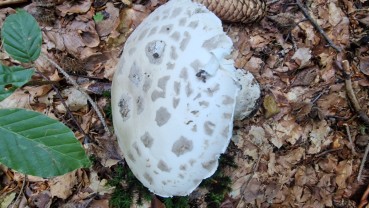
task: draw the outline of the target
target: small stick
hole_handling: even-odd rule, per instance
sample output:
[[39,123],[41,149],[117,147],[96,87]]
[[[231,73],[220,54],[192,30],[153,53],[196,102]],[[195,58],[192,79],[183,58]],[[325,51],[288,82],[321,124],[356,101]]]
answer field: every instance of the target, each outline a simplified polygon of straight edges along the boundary
[[342,148],[338,148],[336,149],[330,149],[316,155],[313,157],[317,158],[321,157],[329,153],[330,153],[344,149]]
[[13,208],[19,207],[20,199],[23,194],[23,191],[26,183],[27,177],[27,175],[24,175],[22,186],[18,196],[17,197],[12,207]]
[[309,20],[315,29],[321,34],[331,47],[335,49],[336,51],[340,52],[343,50],[340,47],[336,46],[333,42],[327,35],[323,30],[317,23],[310,15],[309,12],[301,2],[300,0],[296,0],[296,3],[300,9],[303,13],[305,17]]
[[349,62],[347,60],[343,60],[345,61],[342,61],[342,66],[341,68],[339,64],[337,64],[341,70],[345,79],[345,86],[347,94],[348,97],[355,111],[358,115],[359,118],[363,121],[366,126],[369,126],[369,118],[360,106],[358,101],[353,90],[352,85],[351,79]]
[[349,127],[347,123],[344,124],[344,125],[346,128],[347,135],[350,143],[352,154],[352,155],[356,155],[356,152],[354,148],[354,144],[352,140],[352,137],[351,136]]
[[360,181],[361,179],[362,174],[366,160],[367,155],[368,157],[369,149],[369,143],[366,147],[363,158],[361,162],[357,178],[357,181]]
[[[89,137],[79,124],[73,114],[70,110],[66,103],[65,102],[58,88],[53,84],[51,84],[51,85],[53,89],[54,90],[61,101],[62,104],[66,110],[67,113],[73,121],[77,127],[80,132],[86,137]],[[49,82],[52,82],[49,78],[42,73],[38,71],[37,71],[41,76]]]
[[41,54],[43,58],[44,58],[54,66],[58,69],[58,71],[62,73],[70,83],[82,93],[87,99],[88,100],[95,111],[101,122],[104,127],[104,128],[108,135],[109,137],[111,134],[111,133],[104,119],[104,118],[97,105],[93,100],[85,91],[82,87],[79,86],[75,80],[71,78],[69,74],[55,62],[47,57],[46,55],[42,54]]
[[366,204],[367,205],[368,204],[368,200],[367,199],[369,195],[369,184],[368,186],[364,193],[362,197],[359,206],[358,204],[358,208],[364,208]]

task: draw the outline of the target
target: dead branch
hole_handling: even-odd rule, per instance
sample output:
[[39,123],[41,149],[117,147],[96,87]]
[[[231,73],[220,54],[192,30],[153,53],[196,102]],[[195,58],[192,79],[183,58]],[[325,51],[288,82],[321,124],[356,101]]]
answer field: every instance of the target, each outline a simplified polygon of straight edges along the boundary
[[333,42],[327,35],[324,31],[318,24],[310,15],[308,10],[305,7],[300,0],[296,0],[296,4],[297,4],[299,8],[307,19],[308,19],[316,30],[321,34],[331,47],[335,49],[337,52],[341,52],[343,50],[334,43]]
[[69,74],[55,62],[43,54],[41,54],[43,58],[44,58],[50,63],[58,69],[58,71],[62,73],[69,82],[85,96],[95,111],[103,126],[108,135],[111,135],[111,133],[108,127],[102,114],[97,105],[93,100],[83,88],[79,86],[75,80],[71,78]]

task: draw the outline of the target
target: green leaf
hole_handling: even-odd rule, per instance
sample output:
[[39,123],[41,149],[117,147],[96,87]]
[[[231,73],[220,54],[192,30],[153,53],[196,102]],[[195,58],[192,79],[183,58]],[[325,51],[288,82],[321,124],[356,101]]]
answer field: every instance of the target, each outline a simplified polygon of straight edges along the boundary
[[0,162],[8,167],[25,174],[43,177],[51,177],[61,175],[76,169],[84,167],[89,167],[90,163],[86,155],[82,146],[76,138],[71,130],[63,124],[40,113],[22,109],[0,109]]
[[22,86],[29,81],[35,70],[31,69],[25,69],[22,67],[16,66],[12,67],[8,67],[0,64],[0,101],[4,100],[6,98],[12,94],[16,89]]
[[42,40],[42,36],[40,28],[37,23],[34,17],[25,11],[23,10],[17,10],[16,14],[9,15],[4,22],[1,32],[1,36],[3,43],[4,48],[9,55],[16,60],[21,62],[26,63],[34,61],[39,57],[41,49]]
[[102,12],[97,12],[93,17],[93,18],[96,23],[101,22],[104,18],[104,14],[103,16]]

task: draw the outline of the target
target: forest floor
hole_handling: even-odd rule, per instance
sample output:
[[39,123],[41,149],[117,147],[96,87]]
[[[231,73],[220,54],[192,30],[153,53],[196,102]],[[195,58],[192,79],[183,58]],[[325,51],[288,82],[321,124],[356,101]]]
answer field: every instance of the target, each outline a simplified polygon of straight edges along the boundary
[[[227,152],[234,164],[223,168],[221,174],[231,179],[225,189],[232,188],[212,205],[205,188],[198,189],[186,199],[192,207],[347,207],[366,207],[369,190],[369,166],[365,164],[364,153],[369,143],[368,94],[369,78],[369,0],[308,0],[303,3],[310,16],[324,32],[319,32],[305,16],[295,0],[268,1],[269,10],[266,17],[261,22],[251,25],[224,24],[224,29],[233,40],[235,49],[232,54],[237,68],[250,70],[262,88],[261,106],[252,118],[234,123],[234,136]],[[106,133],[98,117],[85,98],[52,66],[42,59],[38,59],[35,63],[39,71],[49,78],[58,89],[73,113],[73,118],[69,116],[50,83],[25,85],[0,104],[0,108],[13,107],[32,109],[57,119],[69,126],[84,146],[94,165],[89,169],[80,169],[59,177],[48,179],[29,176],[24,181],[24,175],[0,165],[0,207],[12,207],[15,203],[21,207],[121,207],[131,199],[121,198],[127,190],[121,187],[130,187],[134,197],[139,196],[128,183],[135,183],[117,147],[116,139]],[[8,14],[14,13],[16,7],[22,7],[34,16],[40,24],[43,35],[42,51],[58,63],[89,93],[104,112],[108,125],[112,128],[109,93],[112,76],[126,39],[139,23],[158,6],[167,1],[161,0],[132,1],[128,0],[98,0],[54,1],[41,0],[0,8],[0,26]],[[149,202],[144,201],[142,206],[164,207],[165,200],[152,197]],[[2,63],[9,65],[15,64],[4,51],[0,51]],[[42,80],[41,76],[36,74],[32,80]],[[323,33],[330,39],[331,44],[323,37]],[[213,185],[220,182],[213,178]],[[364,159],[363,168],[359,168]],[[177,198],[174,203],[181,201]]]

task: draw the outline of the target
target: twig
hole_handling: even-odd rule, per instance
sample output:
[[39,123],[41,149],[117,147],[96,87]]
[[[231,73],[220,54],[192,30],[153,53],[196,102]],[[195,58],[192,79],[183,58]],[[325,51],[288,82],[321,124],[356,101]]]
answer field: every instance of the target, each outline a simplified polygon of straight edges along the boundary
[[330,153],[342,150],[344,148],[338,148],[336,149],[330,149],[320,153],[314,156],[316,158],[322,157],[323,156],[329,153]]
[[23,194],[23,191],[26,183],[27,177],[27,175],[24,175],[22,186],[18,196],[17,197],[12,207],[12,208],[16,208],[19,207],[20,199]]
[[266,4],[269,5],[273,4],[279,1],[280,0],[269,0],[271,1],[267,1]]
[[353,142],[352,139],[349,127],[347,123],[344,124],[344,125],[346,128],[347,135],[350,143],[352,154],[352,155],[356,155],[356,152],[354,147],[355,147]]
[[327,35],[323,30],[317,23],[310,15],[309,12],[301,2],[300,0],[296,0],[296,3],[300,9],[303,13],[305,17],[309,20],[315,29],[321,34],[331,47],[335,49],[336,51],[340,52],[343,50],[334,43],[333,42]]
[[95,111],[101,122],[104,127],[104,128],[108,135],[111,135],[111,133],[106,123],[104,118],[97,105],[93,100],[85,91],[82,87],[79,86],[75,80],[71,78],[69,74],[55,62],[47,57],[46,55],[42,54],[41,54],[43,58],[44,58],[54,66],[58,69],[58,71],[62,73],[68,81],[84,95],[90,103],[93,108]]
[[358,204],[358,208],[364,208],[364,206],[368,204],[368,200],[367,199],[369,195],[369,184],[368,186],[364,193],[362,197],[359,206]]
[[369,143],[366,147],[363,158],[362,159],[359,170],[357,178],[357,181],[360,181],[361,179],[362,174],[366,160],[367,155],[368,157],[369,149]]
[[[362,110],[352,88],[351,76],[349,63],[347,60],[343,60],[341,65],[340,63],[336,62],[337,67],[341,70],[342,73],[345,80],[345,86],[347,95],[349,99],[349,101],[352,105],[354,109],[354,110],[360,119],[361,120],[363,121],[366,126],[369,126],[369,119],[365,112]],[[364,167],[369,151],[369,144],[368,144],[365,150],[364,156],[363,156],[359,170],[357,178],[358,181],[360,181],[361,177]]]
[[337,65],[341,70],[343,74],[343,76],[345,80],[345,86],[347,95],[353,107],[355,112],[357,113],[359,118],[363,121],[366,126],[369,126],[369,118],[360,106],[358,101],[353,90],[352,85],[351,79],[349,62],[347,60],[343,60],[345,61],[342,61],[342,68],[340,64],[337,64]]
[[[56,93],[56,94],[59,98],[60,99],[62,104],[66,110],[67,113],[75,124],[80,132],[86,137],[89,137],[79,124],[68,106],[65,102],[58,88],[53,84],[51,84],[51,85],[53,89]],[[52,83],[52,81],[46,76],[42,73],[38,71],[37,71],[39,75],[40,75],[49,82]]]

